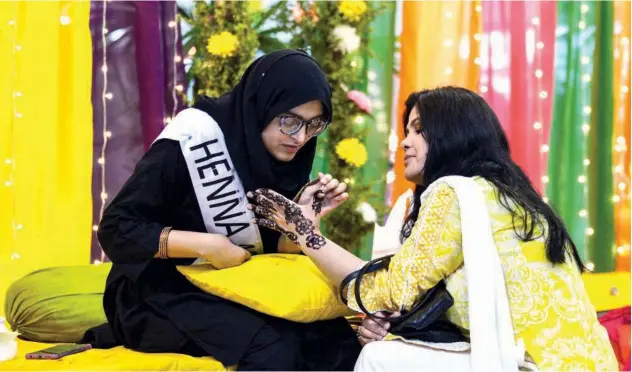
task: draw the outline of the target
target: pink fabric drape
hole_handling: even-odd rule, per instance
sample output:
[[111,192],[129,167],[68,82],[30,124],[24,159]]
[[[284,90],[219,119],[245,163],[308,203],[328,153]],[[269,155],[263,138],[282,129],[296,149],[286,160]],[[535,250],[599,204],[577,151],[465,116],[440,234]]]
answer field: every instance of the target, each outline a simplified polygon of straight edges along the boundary
[[526,173],[539,191],[545,191],[549,142],[549,130],[552,116],[554,47],[556,22],[556,5],[554,1],[483,1],[483,33],[481,37],[480,61],[481,67],[479,91],[496,112],[503,127],[508,136],[513,158]]

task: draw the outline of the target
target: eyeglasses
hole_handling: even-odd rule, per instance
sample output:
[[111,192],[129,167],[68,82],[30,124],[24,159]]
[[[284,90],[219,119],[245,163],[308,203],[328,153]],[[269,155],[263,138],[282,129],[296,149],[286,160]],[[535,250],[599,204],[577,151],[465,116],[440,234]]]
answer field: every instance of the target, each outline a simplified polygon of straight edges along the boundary
[[297,116],[288,114],[279,115],[279,127],[281,132],[286,135],[292,135],[300,131],[306,125],[306,133],[308,137],[312,137],[317,136],[325,130],[330,123],[322,117],[315,118],[308,121],[304,120]]

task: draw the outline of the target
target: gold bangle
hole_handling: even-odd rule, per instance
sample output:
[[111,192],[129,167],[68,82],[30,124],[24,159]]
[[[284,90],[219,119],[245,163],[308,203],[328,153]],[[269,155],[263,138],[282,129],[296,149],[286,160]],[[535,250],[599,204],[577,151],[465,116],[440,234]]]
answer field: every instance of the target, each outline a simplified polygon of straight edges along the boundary
[[158,258],[164,259],[168,259],[168,237],[170,232],[172,228],[170,227],[165,227],[162,231],[160,235],[159,242]]

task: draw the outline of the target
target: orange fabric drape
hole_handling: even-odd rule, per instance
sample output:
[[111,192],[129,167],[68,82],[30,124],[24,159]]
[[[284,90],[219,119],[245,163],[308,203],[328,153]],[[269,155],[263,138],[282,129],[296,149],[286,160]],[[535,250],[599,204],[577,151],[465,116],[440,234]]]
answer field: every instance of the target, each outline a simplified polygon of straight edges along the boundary
[[[397,128],[399,140],[403,140],[404,136],[403,126],[401,122],[406,98],[414,91],[450,84],[462,86],[472,90],[477,90],[479,75],[478,61],[482,22],[480,2],[406,1],[403,4],[403,25],[401,37],[401,56],[400,83],[398,105],[398,123]],[[393,203],[404,191],[415,186],[404,179],[403,152],[399,150],[396,153],[394,167],[395,176],[391,198]]]
[[616,271],[630,271],[630,241],[631,237],[630,214],[630,127],[631,123],[630,108],[630,38],[631,34],[630,17],[631,6],[629,1],[616,1],[614,5],[615,34],[614,41],[614,113],[613,154],[615,202],[614,206],[615,220],[615,243],[617,247],[616,266]]

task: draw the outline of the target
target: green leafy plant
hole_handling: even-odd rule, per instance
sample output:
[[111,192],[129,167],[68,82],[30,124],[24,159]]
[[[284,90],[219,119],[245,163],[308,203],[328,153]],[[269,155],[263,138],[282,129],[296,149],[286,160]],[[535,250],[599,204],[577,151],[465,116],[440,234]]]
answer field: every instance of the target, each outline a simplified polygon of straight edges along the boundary
[[[372,184],[363,180],[361,168],[366,160],[366,151],[364,144],[368,130],[363,124],[366,114],[348,96],[349,91],[361,89],[366,70],[363,65],[370,25],[380,8],[364,1],[278,1],[269,8],[261,11],[252,1],[198,1],[191,14],[182,15],[193,27],[185,37],[184,51],[196,50],[188,77],[194,84],[194,97],[201,95],[218,96],[230,90],[237,82],[243,72],[255,57],[257,52],[264,53],[288,47],[306,50],[320,63],[333,89],[334,122],[320,138],[317,152],[321,161],[316,160],[315,171],[324,171],[349,184],[350,199],[325,219],[322,226],[328,237],[351,250],[359,248],[365,235],[373,230],[373,223],[365,221],[361,213],[357,211],[359,205],[376,197],[371,190]],[[209,39],[223,33],[230,33],[234,39],[225,34],[223,38],[215,39],[217,46],[210,46]],[[239,43],[233,51],[231,42],[236,39]],[[378,207],[378,217],[384,213],[383,208]]]

